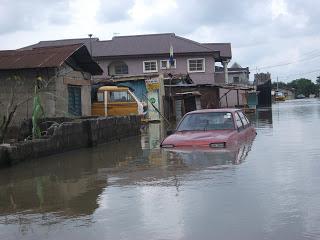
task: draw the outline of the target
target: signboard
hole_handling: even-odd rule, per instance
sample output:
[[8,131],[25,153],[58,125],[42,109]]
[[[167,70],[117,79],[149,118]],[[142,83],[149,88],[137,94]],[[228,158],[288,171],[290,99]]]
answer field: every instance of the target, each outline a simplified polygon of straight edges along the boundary
[[157,78],[153,79],[146,79],[145,81],[146,87],[148,92],[153,91],[155,91],[159,89],[160,87],[160,80]]

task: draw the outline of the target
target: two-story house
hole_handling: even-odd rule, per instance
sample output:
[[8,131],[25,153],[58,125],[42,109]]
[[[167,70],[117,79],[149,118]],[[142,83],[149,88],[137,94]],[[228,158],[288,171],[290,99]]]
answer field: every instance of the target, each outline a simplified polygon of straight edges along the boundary
[[[145,80],[163,75],[165,79],[187,79],[184,82],[192,83],[197,86],[224,84],[226,78],[223,77],[216,81],[215,68],[216,62],[220,62],[224,67],[224,76],[227,76],[227,65],[232,56],[230,43],[201,43],[185,38],[178,36],[173,33],[166,33],[162,34],[156,34],[125,36],[116,36],[109,40],[99,40],[98,38],[70,39],[51,41],[43,41],[25,48],[36,48],[40,47],[62,45],[76,43],[84,43],[87,47],[104,72],[102,76],[93,76],[93,82],[96,83],[110,81],[132,88],[136,96],[147,104],[146,96],[150,97],[150,94],[147,90]],[[211,93],[202,93],[201,102],[202,107],[210,106],[208,102],[216,101],[213,105],[217,107],[219,104],[219,92],[217,86],[214,91],[208,90]],[[169,65],[169,59],[170,49],[173,49],[173,61]],[[191,91],[186,88],[180,91]]]
[[[219,82],[215,81],[215,62],[228,63],[232,56],[230,43],[200,43],[178,36],[173,33],[165,33],[163,34],[156,34],[125,36],[114,36],[111,40],[101,41],[97,38],[73,39],[50,41],[41,41],[37,44],[25,48],[33,48],[80,43],[84,43],[90,51],[94,59],[98,62],[104,73],[102,76],[94,77],[95,81],[111,80],[126,82],[131,87],[136,88],[138,97],[142,97],[142,91],[137,81],[134,86],[129,82],[141,80],[140,84],[143,88],[143,81],[151,76],[162,74],[166,75],[169,73],[173,75],[188,76],[196,84],[209,84],[224,83],[223,80]],[[173,49],[173,65],[169,66],[169,52],[171,45]]]

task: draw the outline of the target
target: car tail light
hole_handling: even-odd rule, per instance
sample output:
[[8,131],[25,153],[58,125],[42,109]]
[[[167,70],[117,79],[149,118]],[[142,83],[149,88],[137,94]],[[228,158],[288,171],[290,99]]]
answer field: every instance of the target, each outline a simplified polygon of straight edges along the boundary
[[220,142],[222,143],[211,143],[208,145],[212,148],[225,148],[226,144],[225,142]]
[[161,144],[161,147],[164,148],[173,148],[176,147],[172,144]]

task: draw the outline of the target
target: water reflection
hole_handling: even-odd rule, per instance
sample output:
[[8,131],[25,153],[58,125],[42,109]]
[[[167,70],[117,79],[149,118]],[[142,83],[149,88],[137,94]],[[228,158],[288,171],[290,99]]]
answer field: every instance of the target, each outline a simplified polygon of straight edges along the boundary
[[141,136],[102,145],[96,148],[79,150],[23,163],[12,168],[0,170],[0,239],[177,239],[319,239],[320,235],[320,209],[317,205],[320,199],[320,186],[314,183],[320,182],[319,165],[320,151],[318,145],[320,138],[319,120],[320,104],[317,100],[307,101],[290,101],[276,105],[271,109],[262,109],[253,114],[249,114],[250,120],[255,124],[258,134],[254,141],[244,143],[232,151],[176,151],[160,150],[159,145],[164,136],[163,129],[160,124],[152,124],[144,129]]

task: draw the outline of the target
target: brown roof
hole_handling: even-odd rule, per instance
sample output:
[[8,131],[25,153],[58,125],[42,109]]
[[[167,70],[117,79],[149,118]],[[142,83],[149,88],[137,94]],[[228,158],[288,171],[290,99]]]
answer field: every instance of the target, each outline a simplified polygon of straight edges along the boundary
[[82,44],[76,44],[74,45],[70,45],[51,47],[35,48],[31,50],[20,50],[4,51],[0,51],[0,70],[22,69],[45,68],[51,68],[60,67],[64,63],[71,57],[77,64],[70,66],[77,70],[83,70],[92,74],[97,75],[102,74],[103,71],[97,63],[93,61],[86,47]]
[[220,55],[218,57],[231,58],[231,43],[226,43],[202,44],[176,35],[173,33],[164,33],[162,34],[150,34],[144,35],[122,36],[115,36],[112,40],[100,41],[97,38],[73,39],[50,41],[42,41],[37,44],[27,47],[28,48],[36,48],[46,46],[59,46],[67,43],[69,44],[83,42],[90,50],[90,40],[92,45],[92,55],[95,57],[106,57],[129,56],[156,55],[154,54],[169,54],[170,45],[173,45],[174,54],[191,54],[202,53]]
[[48,47],[57,46],[71,45],[78,44],[83,44],[88,48],[86,49],[90,50],[90,41],[92,41],[92,43],[96,41],[99,41],[99,38],[81,38],[77,39],[66,39],[58,40],[40,41],[39,43],[24,47],[18,50],[30,50],[34,48]]
[[167,33],[165,34],[153,34],[145,35],[123,36],[119,36],[115,37],[111,40],[107,41],[99,41],[94,43],[93,48],[93,56],[103,57],[104,56],[121,56],[144,55],[165,54],[169,54],[170,44],[173,48],[174,54],[199,53],[207,53],[209,54],[215,51],[197,42],[184,38],[177,36],[172,33]]
[[220,53],[220,57],[222,58],[231,59],[232,57],[231,47],[231,43],[203,43],[202,45],[207,47],[213,50],[221,52]]

